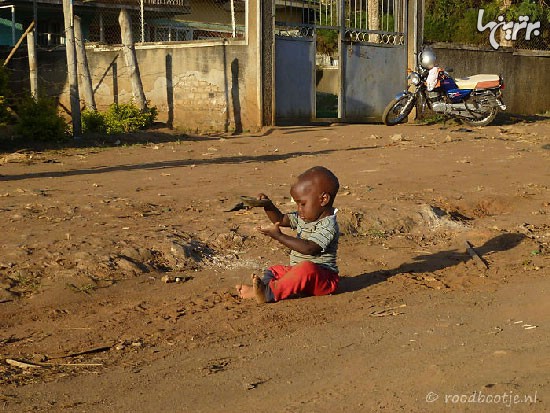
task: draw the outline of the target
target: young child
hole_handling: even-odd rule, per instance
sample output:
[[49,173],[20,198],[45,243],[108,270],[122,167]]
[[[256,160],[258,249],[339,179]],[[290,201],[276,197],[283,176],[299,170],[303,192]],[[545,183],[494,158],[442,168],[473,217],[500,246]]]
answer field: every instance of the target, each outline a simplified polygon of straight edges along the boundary
[[[336,261],[339,233],[333,202],[339,189],[338,178],[326,167],[316,166],[301,174],[291,188],[290,193],[297,206],[297,212],[283,214],[271,201],[263,208],[272,224],[258,228],[260,232],[276,240],[291,250],[290,265],[275,265],[266,270],[262,278],[253,274],[252,285],[239,285],[237,288],[242,298],[255,298],[259,303],[274,302],[298,295],[325,295],[333,293],[337,288],[339,280],[338,269]],[[289,227],[297,231],[296,237],[282,233],[279,227]],[[264,194],[259,194],[258,199],[270,199]]]

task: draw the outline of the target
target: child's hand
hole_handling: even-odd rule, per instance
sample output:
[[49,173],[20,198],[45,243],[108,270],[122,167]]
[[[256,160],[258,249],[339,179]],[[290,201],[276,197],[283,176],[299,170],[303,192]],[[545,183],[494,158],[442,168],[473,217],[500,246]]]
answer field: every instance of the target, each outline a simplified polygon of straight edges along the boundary
[[260,226],[256,228],[262,233],[262,234],[270,236],[272,238],[277,239],[282,233],[279,227],[281,223],[277,222],[273,223],[273,224],[265,226]]
[[269,198],[266,194],[262,193],[260,193],[257,195],[257,199],[260,200],[269,200]]

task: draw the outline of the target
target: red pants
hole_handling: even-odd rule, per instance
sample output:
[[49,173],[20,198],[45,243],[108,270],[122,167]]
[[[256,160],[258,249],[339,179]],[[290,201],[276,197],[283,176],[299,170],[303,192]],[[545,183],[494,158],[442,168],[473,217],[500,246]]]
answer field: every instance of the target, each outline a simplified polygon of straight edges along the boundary
[[274,300],[277,301],[288,298],[293,295],[309,295],[318,296],[331,294],[336,290],[339,281],[339,277],[338,273],[309,261],[304,261],[294,266],[275,265],[268,269],[273,273],[273,277],[269,282],[269,286],[273,294]]

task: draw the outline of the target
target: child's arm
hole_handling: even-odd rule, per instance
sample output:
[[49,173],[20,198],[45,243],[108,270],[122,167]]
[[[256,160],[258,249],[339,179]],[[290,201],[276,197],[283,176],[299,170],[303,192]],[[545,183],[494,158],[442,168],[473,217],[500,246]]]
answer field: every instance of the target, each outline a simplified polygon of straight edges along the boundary
[[[298,238],[287,235],[281,232],[280,229],[281,223],[275,222],[271,225],[258,228],[260,232],[273,238],[288,248],[301,254],[314,256],[320,254],[322,250],[321,246],[312,241]],[[288,219],[288,216],[284,216]]]
[[260,193],[256,198],[261,199],[269,200],[270,204],[264,207],[264,211],[270,220],[273,224],[279,223],[279,226],[286,227],[290,227],[290,221],[287,215],[282,213],[273,203],[266,194]]

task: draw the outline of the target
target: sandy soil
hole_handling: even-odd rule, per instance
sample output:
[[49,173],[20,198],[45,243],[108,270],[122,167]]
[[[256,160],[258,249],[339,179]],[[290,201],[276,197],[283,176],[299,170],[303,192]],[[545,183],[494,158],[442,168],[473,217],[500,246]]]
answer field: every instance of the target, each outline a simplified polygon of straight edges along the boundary
[[[257,135],[185,137],[161,130],[137,136],[148,143],[91,146],[40,152],[0,153],[0,224],[2,252],[0,259],[0,407],[1,411],[134,412],[209,412],[460,411],[550,411],[550,191],[550,121],[541,120],[470,129],[456,124],[423,126],[338,125],[276,128]],[[339,176],[342,187],[336,200],[342,234],[339,255],[342,280],[338,295],[290,300],[264,306],[237,298],[233,287],[269,264],[287,262],[287,251],[257,232],[255,226],[267,221],[261,209],[230,210],[239,202],[239,196],[266,192],[285,212],[293,209],[288,190],[295,176],[313,165],[326,165]],[[465,249],[468,240],[485,262],[475,261]],[[162,276],[179,277],[179,282],[163,283]]]

